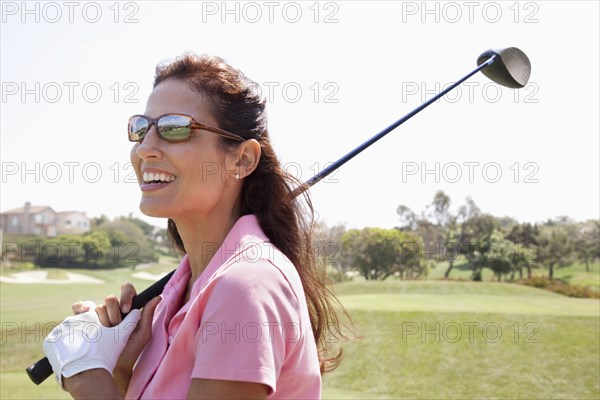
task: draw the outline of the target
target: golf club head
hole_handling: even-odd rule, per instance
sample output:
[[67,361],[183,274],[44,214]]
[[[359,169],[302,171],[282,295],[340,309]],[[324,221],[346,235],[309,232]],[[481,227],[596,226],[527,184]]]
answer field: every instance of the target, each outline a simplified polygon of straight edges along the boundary
[[501,85],[511,88],[521,88],[525,86],[529,79],[531,71],[531,64],[525,53],[516,47],[510,47],[503,49],[489,50],[481,54],[477,60],[477,65],[481,65],[495,54],[496,58],[492,64],[481,70],[481,72],[493,81]]

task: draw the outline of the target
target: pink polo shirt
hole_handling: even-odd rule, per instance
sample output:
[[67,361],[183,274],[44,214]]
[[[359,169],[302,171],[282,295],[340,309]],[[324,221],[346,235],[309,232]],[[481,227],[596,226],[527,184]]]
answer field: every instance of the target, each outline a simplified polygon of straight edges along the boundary
[[181,301],[191,274],[187,254],[182,260],[174,275],[166,286],[154,317],[151,340],[142,353],[134,369],[126,399],[186,399],[192,378],[255,382],[268,385],[270,399],[318,399],[321,394],[321,378],[317,353],[302,285],[295,267],[268,239],[261,229],[256,215],[245,215],[237,221],[207,267],[193,285],[190,301],[180,308]]

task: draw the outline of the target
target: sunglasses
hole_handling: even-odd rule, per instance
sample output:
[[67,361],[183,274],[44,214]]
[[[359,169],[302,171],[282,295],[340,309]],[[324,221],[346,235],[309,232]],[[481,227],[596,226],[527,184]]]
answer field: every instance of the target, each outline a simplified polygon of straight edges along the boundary
[[154,119],[141,115],[135,115],[130,118],[128,124],[128,137],[130,142],[142,142],[145,136],[154,124],[159,137],[168,142],[181,142],[190,139],[194,130],[204,130],[212,132],[236,141],[242,142],[246,140],[240,136],[218,128],[199,123],[191,116],[183,114],[166,114]]

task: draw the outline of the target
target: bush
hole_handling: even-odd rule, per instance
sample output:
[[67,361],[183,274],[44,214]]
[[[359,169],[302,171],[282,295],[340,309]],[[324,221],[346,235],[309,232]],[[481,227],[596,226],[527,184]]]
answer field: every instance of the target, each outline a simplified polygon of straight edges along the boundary
[[154,249],[154,243],[144,235],[142,229],[127,220],[118,220],[118,224],[110,225],[106,223],[100,229],[96,229],[81,235],[66,234],[50,238],[32,235],[8,235],[3,245],[2,263],[10,266],[15,269],[22,265],[26,269],[32,269],[31,265],[49,268],[115,268],[136,265],[140,263],[158,261]]
[[31,262],[23,262],[17,264],[17,268],[20,270],[32,270],[36,268],[35,264]]
[[558,280],[551,280],[546,277],[540,276],[535,276],[528,279],[523,279],[517,282],[522,284],[555,292],[566,296],[578,298],[600,298],[600,292],[591,289],[591,288],[579,285],[571,285]]
[[335,268],[334,268],[329,267],[327,273],[327,277],[330,282],[334,284],[349,281],[351,281],[353,278],[345,273]]
[[20,262],[10,263],[6,263],[1,266],[5,270],[11,272],[18,272],[32,270],[36,268],[35,264],[31,262]]

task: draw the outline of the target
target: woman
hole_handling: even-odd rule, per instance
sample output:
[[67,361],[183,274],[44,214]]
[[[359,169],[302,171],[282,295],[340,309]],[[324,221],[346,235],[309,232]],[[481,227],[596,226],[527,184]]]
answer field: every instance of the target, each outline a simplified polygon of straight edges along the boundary
[[168,232],[184,258],[160,297],[148,303],[142,312],[132,311],[125,321],[121,321],[121,311],[128,313],[136,290],[128,283],[123,286],[120,301],[110,295],[102,306],[80,302],[72,306],[76,316],[67,319],[73,328],[73,320],[100,323],[101,337],[93,350],[63,346],[57,336],[45,342],[44,347],[59,381],[76,398],[320,398],[321,373],[334,368],[340,360],[341,352],[331,353],[332,334],[340,338],[340,325],[332,305],[336,300],[324,285],[311,252],[311,220],[306,218],[293,192],[298,183],[282,170],[269,141],[264,100],[253,82],[219,58],[186,54],[170,64],[158,67],[153,88],[144,115],[131,117],[129,125],[129,139],[135,142],[130,155],[142,192],[140,208],[146,215],[169,218]]

